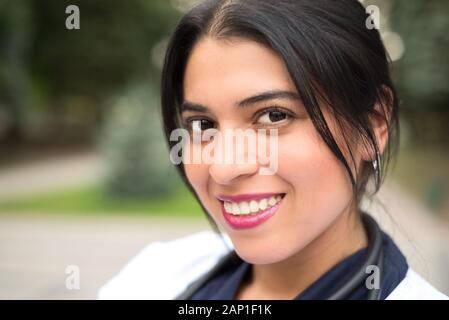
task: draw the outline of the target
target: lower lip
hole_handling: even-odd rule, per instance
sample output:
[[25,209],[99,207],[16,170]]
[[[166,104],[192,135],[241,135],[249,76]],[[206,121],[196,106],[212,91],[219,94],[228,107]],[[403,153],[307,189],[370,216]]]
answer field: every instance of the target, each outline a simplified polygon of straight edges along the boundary
[[277,204],[271,207],[259,212],[245,215],[234,215],[227,212],[224,207],[224,202],[221,201],[221,207],[223,215],[227,223],[234,229],[246,229],[255,227],[261,224],[266,221],[274,215],[278,210],[283,199],[277,203]]

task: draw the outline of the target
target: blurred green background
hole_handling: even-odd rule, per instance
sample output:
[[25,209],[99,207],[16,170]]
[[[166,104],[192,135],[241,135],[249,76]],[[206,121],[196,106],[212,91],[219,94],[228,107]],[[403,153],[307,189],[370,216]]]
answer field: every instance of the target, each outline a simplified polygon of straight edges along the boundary
[[[36,194],[10,199],[3,197],[0,206],[0,211],[37,210],[61,212],[94,212],[182,213],[188,215],[198,211],[199,207],[185,191],[168,160],[158,109],[158,89],[161,65],[167,36],[181,14],[182,4],[163,0],[143,1],[54,1],[0,0],[0,152],[0,164],[7,169],[12,164],[31,162],[48,157],[86,153],[95,153],[105,161],[97,180],[84,185],[75,185],[43,193],[38,181],[28,181],[37,185]],[[81,26],[80,30],[67,30],[65,7],[74,3],[80,8]],[[72,174],[69,167],[66,175]],[[174,197],[177,201],[166,201]]]
[[[70,0],[0,0],[0,298],[93,298],[96,290],[146,244],[153,241],[173,238],[208,226],[200,207],[182,184],[170,163],[162,131],[159,107],[159,80],[167,39],[183,12],[196,1],[188,0]],[[375,4],[381,12],[380,32],[393,62],[393,74],[401,100],[401,145],[398,159],[387,180],[396,187],[383,188],[382,201],[392,197],[392,213],[424,248],[421,252],[431,253],[431,277],[441,290],[449,293],[449,283],[447,279],[449,228],[449,0],[365,0],[364,5]],[[84,290],[75,293],[64,288],[64,267],[73,263],[82,266]],[[68,30],[65,25],[67,5],[77,5],[80,10],[80,30]]]

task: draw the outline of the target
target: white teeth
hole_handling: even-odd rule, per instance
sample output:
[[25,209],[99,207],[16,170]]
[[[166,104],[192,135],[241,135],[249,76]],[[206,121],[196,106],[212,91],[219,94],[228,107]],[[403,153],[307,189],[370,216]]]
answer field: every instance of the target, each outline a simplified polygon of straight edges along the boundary
[[232,203],[232,211],[228,211],[234,214],[240,214],[240,209],[238,204],[236,203]]
[[232,204],[229,202],[224,202],[224,207],[227,212],[232,212]]
[[268,201],[266,198],[259,201],[259,207],[261,210],[265,210],[268,206]]
[[240,212],[242,214],[246,214],[250,213],[250,208],[248,202],[244,201],[240,203],[239,202]]
[[253,200],[251,200],[250,203],[250,211],[254,213],[259,211],[259,205],[257,201]]
[[283,198],[279,195],[275,196],[272,196],[268,198],[264,198],[259,200],[260,201],[253,200],[249,201],[251,202],[243,201],[239,203],[224,201],[224,207],[227,212],[236,215],[245,215],[253,213],[257,213],[258,211],[267,209],[269,207],[273,206],[279,202]]

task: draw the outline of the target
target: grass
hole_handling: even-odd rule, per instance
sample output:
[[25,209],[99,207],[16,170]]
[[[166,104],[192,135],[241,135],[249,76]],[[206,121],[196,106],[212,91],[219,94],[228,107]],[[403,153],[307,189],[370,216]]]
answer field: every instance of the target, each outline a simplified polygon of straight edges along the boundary
[[56,213],[97,214],[130,214],[158,216],[167,216],[202,217],[203,213],[195,198],[186,191],[177,191],[174,195],[152,199],[121,199],[106,197],[99,186],[94,185],[92,186],[85,186],[57,192],[53,192],[46,194],[32,196],[21,199],[0,202],[0,212],[33,212]]

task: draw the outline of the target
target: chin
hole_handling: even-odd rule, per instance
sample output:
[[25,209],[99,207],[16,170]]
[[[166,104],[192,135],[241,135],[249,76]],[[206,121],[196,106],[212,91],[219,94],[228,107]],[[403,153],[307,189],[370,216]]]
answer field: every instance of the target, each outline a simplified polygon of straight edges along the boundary
[[251,264],[261,264],[259,265],[277,263],[287,259],[293,255],[293,248],[290,250],[279,250],[279,248],[273,248],[272,245],[256,244],[253,242],[246,244],[238,243],[234,243],[234,247],[236,252],[241,259]]
[[253,264],[261,265],[278,263],[288,258],[288,256],[281,255],[275,254],[271,254],[273,253],[267,254],[267,252],[240,252],[236,250],[236,251],[240,258],[248,263]]

